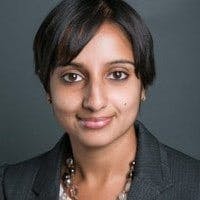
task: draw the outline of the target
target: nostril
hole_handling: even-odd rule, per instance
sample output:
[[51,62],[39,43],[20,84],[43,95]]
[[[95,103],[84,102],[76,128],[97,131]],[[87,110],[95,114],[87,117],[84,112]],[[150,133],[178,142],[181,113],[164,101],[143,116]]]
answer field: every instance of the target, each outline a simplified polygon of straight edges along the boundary
[[83,102],[83,108],[89,110],[93,112],[96,112],[105,108],[106,106],[106,104],[104,103],[105,102],[99,99],[93,100],[89,99],[85,99]]
[[91,81],[89,85],[88,83],[88,87],[85,88],[83,101],[82,105],[84,109],[91,110],[89,111],[95,112],[105,108],[107,104],[107,98],[106,91],[103,87],[105,86],[103,84],[102,86],[102,81],[96,79],[96,80]]

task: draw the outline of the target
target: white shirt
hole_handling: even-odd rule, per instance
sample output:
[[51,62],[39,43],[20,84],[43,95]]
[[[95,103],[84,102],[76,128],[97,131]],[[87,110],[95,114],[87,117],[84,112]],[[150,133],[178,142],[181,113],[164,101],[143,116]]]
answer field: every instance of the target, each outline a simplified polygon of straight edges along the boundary
[[68,196],[67,195],[64,191],[62,184],[60,184],[60,189],[59,196],[59,200],[70,200],[72,199]]

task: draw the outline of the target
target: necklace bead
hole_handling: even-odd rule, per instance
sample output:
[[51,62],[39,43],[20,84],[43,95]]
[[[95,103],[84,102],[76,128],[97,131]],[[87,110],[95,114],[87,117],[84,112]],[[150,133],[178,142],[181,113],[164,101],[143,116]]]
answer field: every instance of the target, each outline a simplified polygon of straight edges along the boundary
[[[63,176],[62,181],[63,179],[64,186],[67,188],[63,191],[64,193],[64,195],[63,195],[61,200],[78,200],[78,188],[74,183],[75,168],[74,159],[70,157],[66,159],[66,171]],[[127,200],[127,195],[130,189],[132,180],[135,163],[135,161],[132,161],[129,166],[129,170],[126,176],[126,183],[125,183],[123,191],[120,192],[116,199],[117,200]]]
[[127,198],[127,194],[124,192],[122,192],[118,195],[117,200],[126,200]]

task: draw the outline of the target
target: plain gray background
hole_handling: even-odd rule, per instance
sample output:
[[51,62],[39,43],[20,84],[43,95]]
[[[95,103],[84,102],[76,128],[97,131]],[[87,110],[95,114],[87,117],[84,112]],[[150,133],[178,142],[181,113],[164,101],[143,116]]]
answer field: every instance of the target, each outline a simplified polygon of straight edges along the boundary
[[[128,2],[135,7],[144,18],[152,33],[154,39],[155,49],[155,56],[157,71],[157,78],[153,87],[148,91],[147,101],[143,104],[141,112],[139,117],[149,130],[162,142],[187,154],[200,159],[200,147],[199,143],[200,137],[200,120],[199,116],[200,110],[200,83],[199,85],[200,66],[199,62],[200,56],[200,25],[199,21],[200,17],[200,0],[194,0],[129,0]],[[57,124],[54,118],[51,110],[45,99],[45,94],[37,78],[34,74],[34,69],[32,47],[32,42],[35,34],[40,24],[49,11],[59,2],[56,0],[19,0],[15,1],[1,0],[0,9],[0,60],[1,58],[0,85],[0,165],[4,162],[12,163],[27,159],[50,149],[56,143],[63,133],[63,131]]]

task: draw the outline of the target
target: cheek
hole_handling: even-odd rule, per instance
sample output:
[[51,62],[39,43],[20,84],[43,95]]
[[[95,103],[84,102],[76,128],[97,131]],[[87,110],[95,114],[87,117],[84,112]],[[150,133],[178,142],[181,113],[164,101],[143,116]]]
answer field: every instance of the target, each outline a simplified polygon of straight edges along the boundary
[[127,87],[126,89],[122,88],[123,89],[118,89],[117,92],[113,91],[110,95],[110,99],[111,99],[113,105],[117,108],[119,112],[126,112],[135,111],[137,112],[139,108],[140,98],[140,88],[138,87],[134,88],[134,87],[129,88]]
[[57,115],[64,113],[63,114],[67,115],[71,115],[77,111],[80,108],[81,104],[81,100],[80,95],[78,95],[74,92],[71,91],[71,92],[63,90],[57,90],[56,92],[52,94],[52,104],[54,112]]

